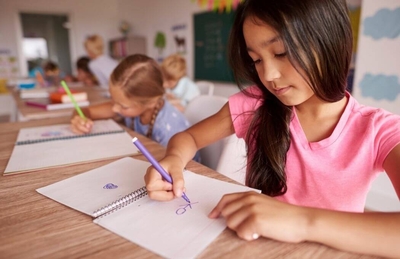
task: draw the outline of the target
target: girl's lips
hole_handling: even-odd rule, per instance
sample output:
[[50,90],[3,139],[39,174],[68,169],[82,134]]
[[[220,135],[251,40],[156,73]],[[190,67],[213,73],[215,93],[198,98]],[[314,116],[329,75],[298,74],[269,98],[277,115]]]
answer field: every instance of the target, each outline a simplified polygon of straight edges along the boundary
[[276,95],[282,95],[288,91],[289,89],[290,91],[290,86],[285,87],[281,88],[280,88],[276,90],[274,90]]

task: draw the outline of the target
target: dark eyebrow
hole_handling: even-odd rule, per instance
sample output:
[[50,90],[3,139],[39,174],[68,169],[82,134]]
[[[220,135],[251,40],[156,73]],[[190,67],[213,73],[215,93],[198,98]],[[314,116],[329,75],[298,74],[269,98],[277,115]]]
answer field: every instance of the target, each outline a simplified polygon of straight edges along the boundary
[[[261,42],[261,47],[263,47],[263,48],[268,46],[269,45],[270,45],[280,40],[280,37],[279,36],[275,36],[274,38]],[[247,48],[248,51],[252,51],[252,49],[248,47]]]

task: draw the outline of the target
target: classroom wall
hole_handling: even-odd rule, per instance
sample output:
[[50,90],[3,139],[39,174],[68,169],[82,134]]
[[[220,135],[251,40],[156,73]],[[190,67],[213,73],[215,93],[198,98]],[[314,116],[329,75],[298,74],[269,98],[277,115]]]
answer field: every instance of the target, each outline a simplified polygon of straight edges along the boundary
[[[70,19],[70,48],[72,65],[80,56],[85,54],[83,43],[87,35],[95,33],[100,34],[107,41],[113,38],[122,37],[117,27],[122,20],[128,21],[132,27],[130,35],[146,36],[148,55],[156,59],[161,58],[176,52],[175,44],[172,35],[177,33],[186,40],[186,51],[184,55],[187,60],[189,77],[193,78],[194,73],[193,26],[193,14],[197,12],[203,12],[207,10],[201,7],[195,2],[187,0],[170,0],[166,1],[158,0],[75,0],[63,1],[41,0],[30,1],[20,0],[0,0],[0,50],[9,50],[12,56],[16,56],[19,62],[20,75],[25,75],[23,71],[27,70],[25,60],[20,57],[22,32],[18,16],[19,12],[68,14]],[[167,36],[167,45],[161,56],[154,44],[155,35],[157,31],[163,31]],[[217,92],[224,96],[237,91],[236,85],[216,82]],[[182,28],[178,31],[172,32],[174,26]]]
[[[69,14],[71,22],[70,35],[70,46],[72,65],[79,56],[86,54],[82,44],[88,34],[97,33],[103,36],[107,41],[112,38],[121,36],[117,28],[122,19],[130,22],[133,28],[130,34],[145,36],[147,40],[148,55],[154,58],[161,58],[176,51],[172,36],[173,27],[186,26],[178,32],[180,36],[185,37],[187,51],[184,55],[187,60],[189,77],[193,78],[194,74],[193,25],[193,14],[207,11],[205,7],[200,7],[196,1],[184,0],[170,0],[166,1],[160,0],[75,0],[63,1],[41,0],[30,1],[20,0],[0,0],[0,50],[5,49],[10,50],[12,54],[18,57],[21,49],[19,41],[22,34],[18,18],[18,11],[45,13],[52,13]],[[167,45],[161,56],[153,45],[156,31],[163,31],[167,36]],[[238,91],[234,84],[228,83],[215,82],[217,93],[228,96],[233,93]],[[26,71],[26,65],[24,59],[18,58],[21,71]],[[346,0],[351,5],[359,5],[361,0]]]
[[118,0],[72,0],[64,1],[42,0],[29,1],[23,0],[0,0],[0,50],[8,50],[13,55],[18,57],[20,70],[23,73],[26,69],[26,62],[20,57],[21,49],[22,28],[19,21],[18,12],[27,12],[49,14],[53,13],[60,14],[68,14],[70,19],[70,47],[72,64],[74,64],[79,56],[86,54],[83,45],[85,38],[90,34],[96,33],[102,36],[107,40],[114,37],[120,36],[117,28],[119,20],[118,11]]
[[[400,26],[400,0],[363,0],[359,33],[358,38],[358,46],[355,69],[355,77],[353,95],[359,102],[366,105],[385,109],[393,113],[400,114]],[[367,198],[367,207],[374,210],[391,211],[400,211],[400,202],[389,179],[385,173],[381,173],[374,182]]]
[[[181,50],[177,49],[173,36],[177,35],[182,38],[185,38],[186,44],[186,52],[181,54],[186,58],[188,74],[190,78],[194,78],[194,50],[193,14],[207,11],[207,9],[198,5],[196,1],[184,0],[170,0],[166,1],[158,0],[148,0],[144,1],[138,0],[119,0],[119,16],[121,20],[126,20],[132,24],[132,34],[146,37],[147,41],[147,54],[152,57],[161,61],[162,58]],[[216,93],[221,95],[228,96],[238,91],[237,87],[233,83],[214,82],[216,89]],[[166,36],[166,46],[160,55],[158,50],[154,45],[155,36],[158,31],[164,32]]]

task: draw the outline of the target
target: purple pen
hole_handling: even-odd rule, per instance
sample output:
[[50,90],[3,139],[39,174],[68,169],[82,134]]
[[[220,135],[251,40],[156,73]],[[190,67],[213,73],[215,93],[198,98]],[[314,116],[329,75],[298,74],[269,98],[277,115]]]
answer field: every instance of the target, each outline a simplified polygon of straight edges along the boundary
[[[148,160],[154,167],[162,176],[166,181],[172,184],[172,178],[158,162],[149,152],[143,145],[135,136],[132,140],[132,142],[141,152]],[[188,197],[187,197],[185,193],[182,193],[182,197],[186,202],[190,203],[190,201]]]

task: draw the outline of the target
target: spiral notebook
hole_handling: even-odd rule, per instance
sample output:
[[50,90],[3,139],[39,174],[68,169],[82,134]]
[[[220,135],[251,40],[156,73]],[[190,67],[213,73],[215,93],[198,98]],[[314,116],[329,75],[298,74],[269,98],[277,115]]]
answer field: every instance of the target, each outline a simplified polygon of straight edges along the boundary
[[95,120],[91,133],[80,135],[73,133],[70,128],[70,124],[61,124],[48,126],[25,128],[20,130],[14,147],[6,168],[3,174],[8,175],[64,165],[74,164],[112,158],[138,154],[138,150],[131,142],[131,136],[114,121],[111,119],[107,120]]
[[190,204],[179,198],[166,202],[160,202],[149,199],[144,184],[144,174],[151,163],[127,157],[106,165],[36,190],[41,194],[62,204],[86,214],[94,218],[93,222],[114,233],[151,251],[165,258],[193,258],[197,256],[227,227],[222,218],[216,219],[209,219],[207,215],[216,205],[223,195],[229,193],[254,190],[248,187],[225,182],[199,175],[189,171],[184,172],[186,195],[192,200]]

